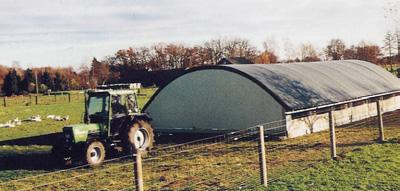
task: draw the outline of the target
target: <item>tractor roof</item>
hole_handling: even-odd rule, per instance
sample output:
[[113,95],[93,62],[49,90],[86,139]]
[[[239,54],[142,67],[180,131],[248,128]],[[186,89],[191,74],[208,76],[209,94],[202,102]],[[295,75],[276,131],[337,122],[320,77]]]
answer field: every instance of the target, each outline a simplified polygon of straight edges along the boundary
[[87,93],[91,94],[95,94],[100,93],[98,94],[105,93],[112,95],[125,95],[137,93],[137,90],[127,89],[125,90],[121,89],[117,90],[109,89],[92,89],[87,91],[89,92]]

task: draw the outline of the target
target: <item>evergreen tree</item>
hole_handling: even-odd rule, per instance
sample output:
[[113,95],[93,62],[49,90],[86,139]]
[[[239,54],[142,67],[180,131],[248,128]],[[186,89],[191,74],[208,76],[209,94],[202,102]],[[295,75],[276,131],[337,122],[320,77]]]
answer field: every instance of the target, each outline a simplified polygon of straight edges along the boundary
[[21,82],[20,88],[19,88],[21,92],[29,93],[30,91],[30,84],[33,83],[34,83],[34,79],[32,70],[28,68],[26,71],[25,71],[23,80]]
[[3,90],[6,96],[9,96],[20,93],[19,92],[18,85],[20,82],[20,78],[17,74],[16,70],[14,69],[13,69],[6,75],[4,81]]
[[12,76],[11,78],[12,73],[10,70],[9,73],[5,76],[4,81],[3,87],[2,89],[6,96],[8,96],[12,95]]
[[47,70],[43,73],[42,78],[42,83],[45,84],[48,88],[48,89],[52,90],[56,89],[54,87],[54,82],[49,72]]
[[54,83],[55,85],[55,89],[53,90],[58,91],[62,91],[63,89],[62,84],[63,86],[62,82],[63,84],[63,80],[60,73],[58,71],[55,75]]

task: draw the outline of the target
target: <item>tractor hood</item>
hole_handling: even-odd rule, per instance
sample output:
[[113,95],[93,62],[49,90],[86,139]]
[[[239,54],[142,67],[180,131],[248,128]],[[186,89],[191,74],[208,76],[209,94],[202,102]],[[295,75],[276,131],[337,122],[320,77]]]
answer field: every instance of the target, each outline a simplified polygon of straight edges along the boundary
[[73,125],[69,125],[63,128],[63,132],[66,139],[71,139],[69,140],[75,143],[82,142],[86,142],[89,134],[99,133],[100,131],[100,125],[98,124],[77,124]]

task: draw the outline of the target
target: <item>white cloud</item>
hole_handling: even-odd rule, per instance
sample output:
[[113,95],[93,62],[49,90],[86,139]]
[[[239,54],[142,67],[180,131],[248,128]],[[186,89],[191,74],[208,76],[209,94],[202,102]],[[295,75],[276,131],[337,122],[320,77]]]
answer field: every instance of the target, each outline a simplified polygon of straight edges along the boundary
[[148,45],[158,42],[183,42],[187,44],[199,43],[210,38],[222,36],[237,36],[250,39],[254,44],[261,47],[261,42],[269,36],[273,36],[279,40],[290,39],[296,44],[309,41],[320,47],[324,46],[329,39],[336,37],[344,39],[347,43],[356,43],[361,40],[365,40],[380,43],[387,28],[383,8],[388,1],[372,0],[283,0],[276,1],[268,0],[157,0],[150,1],[142,0],[88,0],[84,1],[80,0],[3,0],[0,4],[0,64],[10,65],[15,60],[19,61],[22,66],[42,66],[46,65],[59,66],[71,65],[77,67],[83,62],[90,61],[92,56],[101,57],[112,54],[118,49],[134,46]]

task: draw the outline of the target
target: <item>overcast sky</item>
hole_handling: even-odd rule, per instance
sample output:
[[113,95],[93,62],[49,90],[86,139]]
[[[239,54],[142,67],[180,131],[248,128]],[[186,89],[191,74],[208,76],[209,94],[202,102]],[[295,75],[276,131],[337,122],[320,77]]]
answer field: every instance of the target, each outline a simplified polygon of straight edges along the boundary
[[356,43],[363,40],[381,45],[384,33],[390,28],[388,22],[384,17],[385,13],[384,9],[390,0],[108,0],[1,0],[0,5],[0,64],[10,66],[17,61],[21,67],[52,66],[72,66],[77,68],[83,63],[89,63],[93,57],[101,58],[114,53],[118,50],[132,46],[145,46],[160,42],[181,42],[188,45],[199,44],[208,39],[222,37],[240,37],[248,39],[255,45],[261,48],[263,39],[274,37],[279,44],[289,40],[295,45],[301,42],[310,42],[320,49],[332,38],[341,38],[348,44]]

